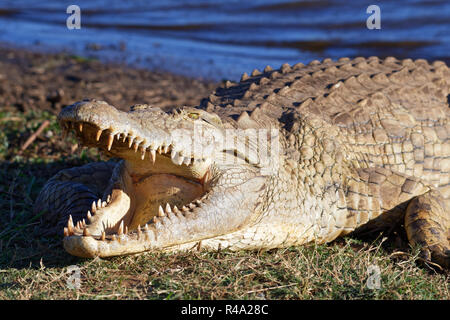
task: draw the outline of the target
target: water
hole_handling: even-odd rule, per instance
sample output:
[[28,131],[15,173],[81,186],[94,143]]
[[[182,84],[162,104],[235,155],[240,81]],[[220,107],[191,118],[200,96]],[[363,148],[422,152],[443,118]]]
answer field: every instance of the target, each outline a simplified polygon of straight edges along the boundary
[[[65,50],[76,55],[94,57],[107,61],[124,61],[131,64],[201,78],[218,80],[225,79],[238,80],[244,71],[249,73],[255,68],[263,68],[268,64],[276,68],[285,63],[308,62],[315,59],[379,55],[416,58],[437,59],[450,63],[450,1],[399,1],[330,1],[314,0],[296,1],[254,0],[241,1],[231,0],[170,0],[166,1],[78,0],[71,2],[55,0],[42,1],[26,0],[0,0],[0,42],[7,42],[19,46],[31,47],[49,51]],[[81,30],[69,30],[66,26],[66,8],[71,4],[77,4],[81,10]],[[370,30],[366,27],[367,7],[375,3],[381,8],[381,30]]]

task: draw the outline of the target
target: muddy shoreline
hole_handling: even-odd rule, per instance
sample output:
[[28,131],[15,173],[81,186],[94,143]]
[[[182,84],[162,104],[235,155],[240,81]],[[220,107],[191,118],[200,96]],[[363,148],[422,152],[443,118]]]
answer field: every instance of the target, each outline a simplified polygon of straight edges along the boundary
[[119,63],[106,63],[78,56],[72,56],[65,53],[48,53],[36,52],[31,50],[13,48],[0,44],[0,111],[26,112],[32,110],[46,110],[56,114],[65,106],[86,98],[92,98],[104,100],[122,110],[128,110],[129,106],[140,103],[145,103],[166,109],[178,106],[193,106],[198,105],[202,98],[206,97],[217,87],[217,83],[203,81],[169,73],[135,68]]

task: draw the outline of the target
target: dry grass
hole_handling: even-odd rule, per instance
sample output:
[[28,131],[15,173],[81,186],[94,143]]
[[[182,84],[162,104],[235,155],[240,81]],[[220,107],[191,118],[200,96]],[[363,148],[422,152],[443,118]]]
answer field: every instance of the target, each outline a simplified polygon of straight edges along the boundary
[[[396,238],[363,240],[352,238],[341,239],[329,245],[316,245],[257,252],[213,252],[195,251],[177,254],[153,253],[107,259],[84,260],[70,256],[62,249],[60,237],[41,237],[33,232],[40,218],[32,216],[33,202],[45,181],[60,169],[82,164],[100,158],[94,151],[81,151],[73,146],[74,141],[61,142],[54,115],[47,113],[0,113],[0,299],[450,299],[448,274],[437,273],[418,266],[416,251],[401,249],[407,253],[396,252]],[[71,264],[80,267],[81,285],[80,289],[69,289],[66,284],[69,277],[68,268]],[[370,265],[377,265],[380,271],[380,289],[367,288],[368,272]],[[21,153],[20,148],[27,139],[48,118],[51,123],[34,142]]]

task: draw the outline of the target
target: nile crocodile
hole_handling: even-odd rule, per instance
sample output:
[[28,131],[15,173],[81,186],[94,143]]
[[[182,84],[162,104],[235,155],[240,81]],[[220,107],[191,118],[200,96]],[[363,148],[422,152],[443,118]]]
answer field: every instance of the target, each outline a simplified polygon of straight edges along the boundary
[[450,256],[450,146],[449,99],[450,75],[448,67],[441,61],[383,59],[360,58],[316,61],[307,64],[283,65],[276,71],[270,67],[243,74],[239,83],[227,81],[195,108],[182,107],[168,112],[146,105],[134,105],[129,112],[121,111],[103,101],[85,100],[64,108],[57,118],[65,132],[72,131],[83,145],[99,148],[105,155],[115,159],[61,171],[49,180],[36,200],[35,213],[43,213],[45,228],[64,230],[63,247],[73,255],[86,257],[122,255],[154,250],[183,250],[197,248],[234,250],[283,247],[315,242],[326,243],[351,232],[379,230],[403,223],[410,245],[420,247],[423,258],[448,268]]

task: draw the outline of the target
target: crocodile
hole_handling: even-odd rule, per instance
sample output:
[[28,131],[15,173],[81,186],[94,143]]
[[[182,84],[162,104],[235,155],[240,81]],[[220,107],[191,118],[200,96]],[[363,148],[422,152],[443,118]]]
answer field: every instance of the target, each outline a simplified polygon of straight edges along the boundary
[[128,112],[121,111],[103,101],[84,100],[65,107],[57,117],[65,134],[73,132],[82,145],[97,148],[110,159],[60,171],[47,182],[36,199],[34,210],[41,217],[44,230],[57,230],[64,235],[63,246],[70,254],[81,257],[106,257],[152,251],[266,249],[300,245],[313,242],[326,243],[350,233],[371,232],[403,226],[411,246],[419,247],[421,258],[448,269],[450,258],[450,146],[449,99],[450,73],[446,63],[439,61],[368,57],[315,60],[307,64],[283,64],[277,70],[270,67],[243,74],[239,82],[226,81],[195,107],[182,107],[167,111],[144,104],[132,106]]

